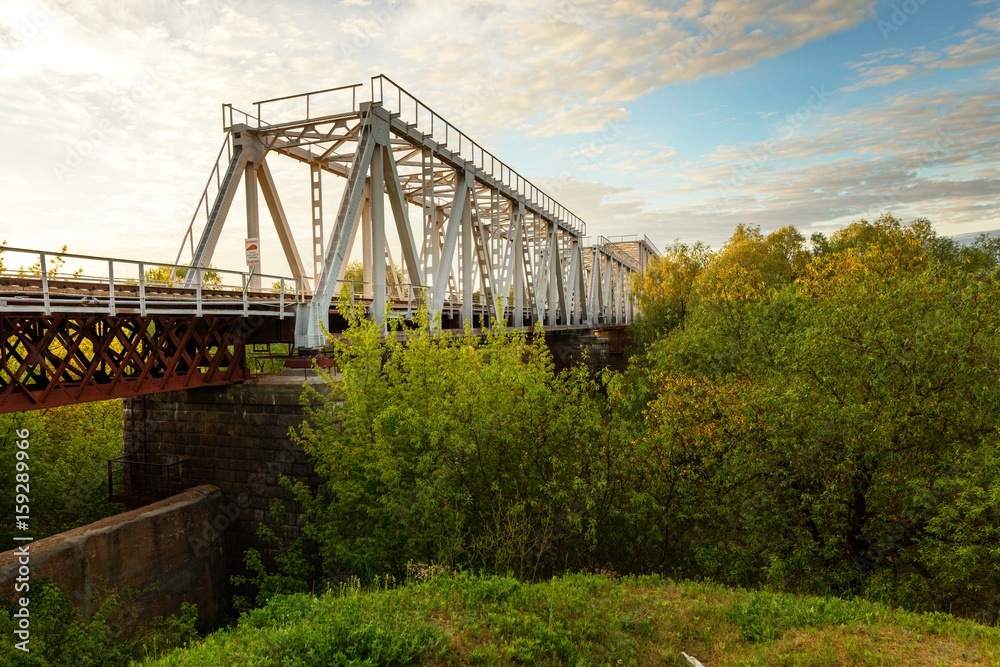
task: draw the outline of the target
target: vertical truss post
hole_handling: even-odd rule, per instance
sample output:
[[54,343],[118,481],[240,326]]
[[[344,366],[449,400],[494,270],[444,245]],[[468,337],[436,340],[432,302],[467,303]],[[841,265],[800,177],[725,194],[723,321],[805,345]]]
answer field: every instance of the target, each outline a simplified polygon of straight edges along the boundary
[[381,146],[376,146],[372,159],[370,180],[371,188],[371,255],[367,258],[372,271],[372,292],[371,313],[374,320],[383,329],[386,323],[386,315],[385,308],[387,299],[385,218],[384,201],[384,173],[383,169],[384,151]]
[[524,237],[524,208],[522,202],[518,202],[515,217],[515,232],[513,246],[510,250],[513,254],[513,281],[514,293],[513,326],[518,327],[524,326],[524,304],[526,259],[527,247]]
[[[373,265],[371,260],[374,256],[373,246],[372,213],[374,206],[370,178],[366,186],[368,196],[365,200],[361,209],[361,226],[363,259],[362,282],[362,297],[371,298],[373,293]],[[375,159],[373,154],[373,164]]]
[[461,251],[459,260],[461,280],[461,327],[473,326],[473,302],[474,296],[473,255],[472,208],[468,188],[466,191],[466,200],[461,219],[461,240],[460,245]]
[[372,130],[371,124],[361,128],[360,137],[351,167],[335,225],[326,250],[321,274],[311,302],[297,306],[295,344],[301,349],[320,349],[325,343],[325,337],[320,327],[321,322],[326,323],[337,281],[346,258],[357,220],[357,214],[364,192],[365,178],[369,171],[375,147],[375,133],[384,134],[384,141],[388,143],[388,129],[383,127]]
[[469,202],[469,191],[472,181],[472,176],[469,172],[463,171],[456,175],[456,185],[452,204],[444,235],[439,264],[431,288],[431,305],[429,314],[433,326],[439,327],[449,279],[453,265],[458,238]]
[[[259,247],[259,215],[257,191],[257,175],[256,166],[248,161],[244,169],[244,174],[246,201],[247,231],[247,238],[257,238]],[[260,272],[259,268],[255,271],[253,267],[247,267],[251,275],[248,289],[260,291],[261,286]]]
[[312,228],[312,248],[314,272],[313,273],[314,281],[318,281],[324,258],[324,243],[322,193],[322,170],[319,164],[311,163],[310,170],[311,206]]
[[434,175],[434,161],[433,154],[430,148],[424,147],[422,151],[421,185],[423,220],[423,244],[421,250],[421,256],[426,280],[430,281],[436,273],[439,260],[439,250],[438,239],[439,229],[436,205]]

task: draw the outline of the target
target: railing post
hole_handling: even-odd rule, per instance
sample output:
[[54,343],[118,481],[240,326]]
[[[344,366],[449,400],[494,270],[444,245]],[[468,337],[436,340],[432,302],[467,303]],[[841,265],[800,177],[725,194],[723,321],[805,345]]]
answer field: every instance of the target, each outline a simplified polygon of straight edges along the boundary
[[43,251],[38,254],[40,258],[39,262],[43,294],[43,301],[44,313],[46,316],[51,315],[51,309],[49,289],[46,263],[45,258],[45,252]]
[[116,316],[115,292],[114,289],[114,260],[109,258],[108,262],[109,284],[109,314],[112,316]]
[[202,290],[201,267],[194,267],[196,282],[196,313],[197,317],[202,317]]
[[145,282],[144,262],[138,262],[139,280],[139,290],[140,312],[140,316],[145,317],[146,315],[146,305]]
[[247,318],[248,312],[248,278],[246,273],[241,273],[242,288],[243,308],[243,316]]
[[285,316],[284,309],[284,305],[285,285],[283,277],[280,281],[279,308],[279,319],[283,320]]

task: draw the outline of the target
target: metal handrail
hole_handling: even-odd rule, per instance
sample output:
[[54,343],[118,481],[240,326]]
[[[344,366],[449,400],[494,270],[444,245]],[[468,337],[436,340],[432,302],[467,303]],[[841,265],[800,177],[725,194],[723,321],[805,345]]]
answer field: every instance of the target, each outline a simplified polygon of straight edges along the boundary
[[231,135],[227,133],[219,152],[213,168],[210,173],[182,241],[177,255],[175,259],[175,263],[179,262],[184,250],[185,244],[189,243],[192,258],[194,254],[194,246],[193,227],[200,211],[204,208],[207,222],[211,209],[211,204],[208,200],[208,195],[214,177],[216,181],[216,198],[221,188],[221,171],[220,166],[222,159],[223,153],[227,153],[227,165],[231,161],[233,150]]
[[602,236],[598,237],[598,248],[621,263],[635,271],[639,271],[639,267],[619,248],[617,244]]
[[[185,470],[184,463],[192,461],[192,457],[183,456],[171,457],[172,461],[148,461],[146,455],[140,453],[121,456],[108,460],[107,468],[108,480],[108,499],[112,502],[130,501],[136,503],[154,500],[180,492],[189,485],[190,481],[185,479]],[[121,470],[120,491],[116,488],[115,471],[116,466]]]
[[[163,303],[175,311],[179,304],[190,303],[183,291],[177,292],[180,298],[161,301],[150,300],[147,295],[149,283],[146,277],[147,262],[126,259],[10,247],[0,248],[1,253],[24,254],[38,259],[38,274],[28,273],[24,267],[6,269],[0,275],[28,279],[37,277],[41,283],[42,308],[46,316],[54,311],[107,312],[113,316],[127,304],[131,304],[130,288],[136,287],[139,311],[142,316],[151,311],[162,312],[156,305]],[[219,306],[237,303],[240,307],[234,314],[264,313],[283,318],[287,316],[286,305],[305,302],[305,292],[293,277],[162,263],[157,265],[171,270],[172,275],[181,270],[193,273],[198,279],[194,287],[193,302],[200,317],[205,306],[217,311]],[[51,282],[55,279],[107,287],[107,305],[87,301],[81,302],[79,296],[52,289]],[[107,266],[107,276],[82,275],[82,269],[76,273],[50,273],[48,258],[54,258],[97,262]],[[239,285],[228,285],[223,282],[210,288],[211,292],[226,292],[238,295],[238,299],[228,299],[213,295],[207,297],[203,293],[202,275],[214,273],[220,276],[239,276]],[[253,276],[278,282],[278,291],[272,299],[266,298],[270,293],[249,293],[248,286]],[[19,312],[38,309],[29,305],[9,303],[10,299],[0,304],[0,311]],[[285,285],[294,286],[294,300],[286,300]],[[115,264],[133,267],[135,271],[115,272]],[[276,312],[271,313],[260,307],[275,305],[279,305]],[[184,290],[171,284],[170,289]]]
[[[433,138],[443,124],[444,138],[443,145],[454,151],[461,157],[488,174],[497,181],[524,195],[526,199],[544,211],[579,236],[586,235],[586,223],[579,217],[510,167],[414,96],[385,75],[378,75],[371,78],[372,103],[377,102],[402,118],[404,94],[408,107],[412,101],[414,112],[412,125]],[[391,107],[392,97],[386,95],[386,84],[396,89],[396,107]],[[429,123],[420,124],[421,109],[429,116]],[[453,135],[457,140],[457,149],[452,149]],[[378,83],[378,95],[376,99],[376,79]],[[435,130],[435,120],[439,128]]]
[[[312,120],[310,105],[313,96],[346,90],[352,90],[352,103],[351,108],[353,112],[358,110],[358,89],[363,87],[364,83],[357,83],[303,93],[288,95],[255,102],[253,103],[256,108],[256,119],[258,123],[257,127],[260,129],[263,117],[261,106],[275,102],[291,100],[301,98],[305,98],[306,110],[305,120]],[[265,123],[265,125],[274,125],[270,124]]]

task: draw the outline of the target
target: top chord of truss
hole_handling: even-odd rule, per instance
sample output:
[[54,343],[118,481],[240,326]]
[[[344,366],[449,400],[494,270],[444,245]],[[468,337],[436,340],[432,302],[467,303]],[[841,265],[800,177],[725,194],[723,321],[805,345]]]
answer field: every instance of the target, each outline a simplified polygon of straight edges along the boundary
[[436,153],[454,168],[472,168],[483,182],[498,187],[511,199],[523,201],[528,209],[544,215],[575,236],[586,236],[586,224],[583,220],[396,83],[384,75],[371,77],[370,99],[364,99],[364,83],[354,84],[254,102],[255,113],[238,110],[230,104],[223,104],[223,128],[230,131],[236,124],[243,124],[262,133],[297,139],[297,146],[323,143],[325,138],[322,132],[298,133],[294,131],[331,123],[335,125],[361,116],[369,104],[379,104],[415,134],[423,143],[432,145]]

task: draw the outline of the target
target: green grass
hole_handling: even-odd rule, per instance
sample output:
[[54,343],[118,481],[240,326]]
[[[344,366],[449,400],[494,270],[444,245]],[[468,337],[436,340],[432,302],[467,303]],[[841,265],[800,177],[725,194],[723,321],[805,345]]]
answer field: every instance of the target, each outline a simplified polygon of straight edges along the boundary
[[318,597],[306,595],[282,596],[243,618],[238,627],[211,635],[193,647],[145,664],[163,667],[197,665],[283,666],[496,665],[687,665],[682,650],[710,667],[725,665],[1000,665],[1000,630],[938,614],[911,614],[868,602],[733,590],[710,584],[676,583],[657,578],[610,579],[595,575],[573,575],[534,585],[506,578],[457,575],[385,590],[365,591],[349,587]]

